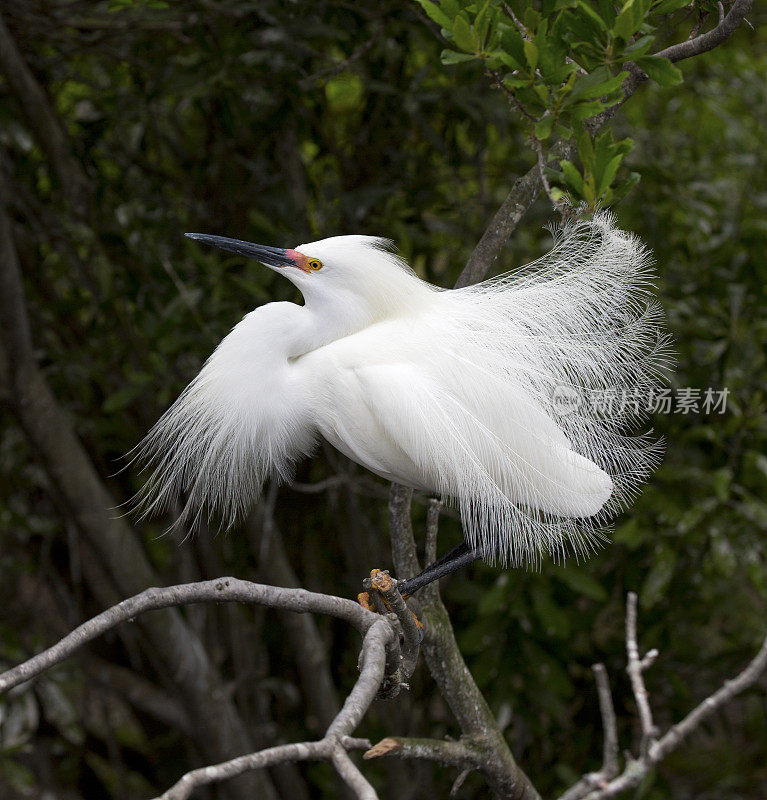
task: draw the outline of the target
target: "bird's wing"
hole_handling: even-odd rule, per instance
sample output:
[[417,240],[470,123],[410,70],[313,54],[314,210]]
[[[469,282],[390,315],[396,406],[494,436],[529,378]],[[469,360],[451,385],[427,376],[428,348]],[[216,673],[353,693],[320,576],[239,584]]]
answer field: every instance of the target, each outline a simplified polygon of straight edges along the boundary
[[[523,390],[498,376],[472,382],[464,380],[452,387],[431,377],[427,368],[399,363],[356,367],[353,371],[360,384],[361,397],[384,434],[390,451],[394,448],[406,456],[423,486],[458,500],[469,539],[491,556],[517,562],[529,559],[534,551],[561,549],[562,524],[553,523],[560,533],[551,533],[551,520],[588,517],[597,514],[609,497],[613,487],[608,475],[587,459],[570,449],[569,442],[553,420],[526,396]],[[558,541],[540,541],[550,535]]]

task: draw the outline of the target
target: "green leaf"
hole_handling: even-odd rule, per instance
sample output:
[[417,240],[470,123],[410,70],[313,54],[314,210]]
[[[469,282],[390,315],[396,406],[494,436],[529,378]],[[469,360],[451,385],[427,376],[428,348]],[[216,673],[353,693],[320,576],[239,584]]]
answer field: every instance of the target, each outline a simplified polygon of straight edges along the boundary
[[598,6],[600,16],[601,16],[608,28],[611,28],[616,18],[616,12],[613,0],[598,0],[597,4]]
[[561,160],[560,165],[567,185],[576,192],[579,196],[583,195],[584,186],[583,177],[573,163],[568,160]]
[[578,9],[584,17],[588,19],[596,26],[597,30],[606,31],[607,27],[604,21],[593,9],[587,0],[579,0],[577,6]]
[[450,30],[453,23],[453,18],[448,16],[442,9],[438,3],[433,0],[416,0],[430,18],[443,28]]
[[578,154],[583,164],[589,163],[594,157],[594,153],[593,142],[588,132],[583,125],[576,125],[574,128],[574,133],[578,149]]
[[627,42],[638,28],[642,21],[641,17],[637,20],[637,0],[626,0],[619,15],[618,16],[612,29],[615,36]]
[[585,100],[576,104],[571,114],[573,120],[580,122],[598,114],[606,108],[600,100]]
[[624,51],[624,56],[630,55],[636,58],[643,56],[648,51],[654,40],[654,36],[650,35],[645,35],[630,44]]
[[526,60],[531,70],[534,71],[538,62],[538,49],[535,43],[525,39],[523,43]]
[[610,79],[612,75],[608,67],[602,66],[585,75],[581,75],[577,76],[570,95],[572,99],[580,98],[587,91],[593,87]]
[[597,196],[604,194],[611,184],[624,157],[621,153],[615,156],[605,165],[597,186]]
[[607,68],[603,67],[596,70],[589,75],[579,77],[576,81],[569,99],[591,99],[607,96],[620,89],[628,73],[622,72],[613,77]]
[[440,0],[439,4],[444,12],[450,19],[452,22],[459,13],[461,7],[458,0]]
[[503,49],[514,61],[517,69],[524,69],[526,66],[526,62],[523,38],[515,28],[508,27],[503,32],[501,38],[501,45]]
[[524,61],[518,63],[510,54],[503,50],[497,49],[489,53],[489,57],[492,59],[498,59],[503,64],[513,70],[518,70],[526,67]]
[[548,114],[535,125],[535,136],[541,141],[545,140],[550,136],[555,119],[552,114]]
[[442,64],[451,65],[473,60],[477,57],[472,53],[462,53],[448,49],[441,50],[440,59]]
[[484,46],[490,23],[490,19],[488,11],[490,0],[486,0],[485,4],[477,15],[474,21],[474,26],[480,46]]
[[668,59],[656,56],[646,56],[635,60],[637,64],[648,76],[662,86],[671,86],[679,84],[683,81],[683,76],[680,70]]
[[463,15],[458,15],[454,21],[452,29],[453,36],[456,43],[462,50],[470,52],[476,52],[478,48],[478,41],[475,33]]
[[540,13],[538,12],[530,6],[528,6],[525,11],[523,20],[526,27],[531,31],[535,31],[538,27],[542,19]]

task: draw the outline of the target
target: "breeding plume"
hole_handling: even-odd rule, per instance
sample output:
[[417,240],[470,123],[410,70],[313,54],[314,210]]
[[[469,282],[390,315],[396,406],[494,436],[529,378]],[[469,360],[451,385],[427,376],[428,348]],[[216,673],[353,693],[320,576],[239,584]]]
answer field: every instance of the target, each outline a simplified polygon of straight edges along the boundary
[[589,221],[568,223],[555,234],[554,248],[536,263],[469,288],[444,290],[420,280],[382,239],[359,235],[333,237],[285,250],[215,236],[187,234],[193,239],[257,260],[295,283],[306,303],[271,302],[247,314],[222,341],[196,377],[151,431],[140,450],[154,471],[143,492],[143,509],[149,513],[180,495],[185,499],[183,522],[192,524],[208,513],[230,524],[252,505],[269,475],[289,482],[295,461],[311,454],[321,437],[353,460],[386,479],[454,501],[460,509],[467,546],[487,559],[513,565],[539,561],[541,555],[588,551],[612,515],[625,505],[660,458],[660,444],[647,436],[630,436],[642,413],[636,398],[652,392],[667,366],[667,340],[660,330],[660,312],[653,298],[649,255],[635,237],[617,229],[611,216],[602,212]]

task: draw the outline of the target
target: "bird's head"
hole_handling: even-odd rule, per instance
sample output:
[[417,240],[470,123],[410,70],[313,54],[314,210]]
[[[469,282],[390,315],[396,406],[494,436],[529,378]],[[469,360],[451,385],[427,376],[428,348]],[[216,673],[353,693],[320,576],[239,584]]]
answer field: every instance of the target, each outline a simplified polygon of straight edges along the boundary
[[256,244],[240,240],[207,234],[187,233],[188,238],[258,261],[286,277],[297,286],[309,303],[316,299],[327,302],[331,299],[342,300],[352,295],[359,299],[363,298],[381,309],[411,301],[418,288],[428,287],[415,276],[406,263],[389,249],[387,240],[376,237],[360,235],[336,236],[286,249]]

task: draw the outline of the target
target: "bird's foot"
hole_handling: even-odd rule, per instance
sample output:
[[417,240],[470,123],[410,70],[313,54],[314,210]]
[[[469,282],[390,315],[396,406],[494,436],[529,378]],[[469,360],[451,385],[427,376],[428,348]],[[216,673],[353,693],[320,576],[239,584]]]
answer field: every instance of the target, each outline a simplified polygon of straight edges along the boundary
[[388,571],[373,569],[370,574],[370,578],[365,580],[363,585],[367,591],[358,594],[357,599],[360,605],[367,609],[381,614],[392,613],[398,618],[402,626],[405,638],[410,639],[415,646],[420,645],[424,637],[424,626],[410,608],[406,605],[405,600],[397,588],[398,582],[389,575]]

